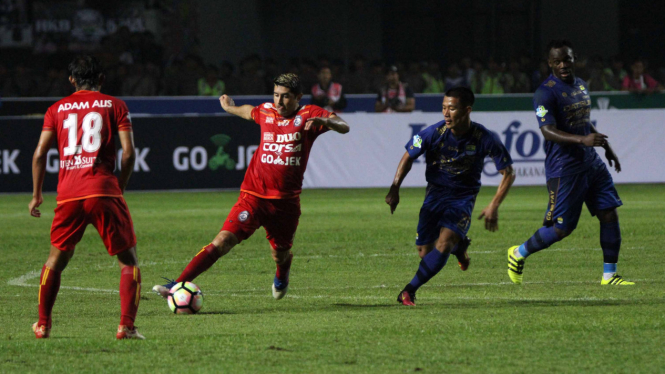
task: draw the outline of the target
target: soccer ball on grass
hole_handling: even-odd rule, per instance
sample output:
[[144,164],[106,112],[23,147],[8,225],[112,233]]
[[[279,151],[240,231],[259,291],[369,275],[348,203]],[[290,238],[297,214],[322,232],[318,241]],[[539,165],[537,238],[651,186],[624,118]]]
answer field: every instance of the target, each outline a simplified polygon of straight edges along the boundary
[[195,314],[201,309],[203,301],[203,296],[199,287],[191,282],[179,282],[170,289],[167,299],[169,307],[174,314]]

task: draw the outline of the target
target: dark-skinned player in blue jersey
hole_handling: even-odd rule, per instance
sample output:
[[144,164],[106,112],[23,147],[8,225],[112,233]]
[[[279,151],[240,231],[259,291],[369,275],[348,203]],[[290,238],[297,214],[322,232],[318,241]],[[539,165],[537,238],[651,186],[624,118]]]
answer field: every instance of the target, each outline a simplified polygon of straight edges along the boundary
[[619,173],[621,168],[618,158],[607,140],[607,136],[598,132],[590,120],[591,101],[585,82],[574,75],[575,56],[571,42],[565,40],[553,40],[548,44],[549,62],[552,73],[534,93],[534,107],[540,128],[546,140],[545,145],[546,156],[545,165],[549,199],[543,225],[532,237],[522,244],[508,249],[508,274],[513,283],[522,284],[525,260],[528,256],[550,246],[571,234],[575,230],[585,203],[592,216],[596,216],[600,222],[600,243],[603,251],[604,265],[601,285],[635,285],[616,274],[621,240],[620,228],[616,208],[622,205],[610,174],[594,147],[605,148],[605,155],[610,165]]
[[491,157],[502,178],[496,193],[489,205],[482,210],[479,219],[485,218],[485,228],[493,232],[498,230],[498,208],[508,193],[515,179],[511,158],[508,151],[495,134],[486,129],[483,125],[470,121],[470,115],[475,98],[472,91],[464,87],[458,87],[446,91],[443,101],[444,120],[426,128],[412,138],[406,145],[406,151],[401,160],[389,192],[385,199],[393,214],[399,202],[399,188],[417,158],[425,153],[426,158],[426,179],[428,183],[425,199],[419,215],[416,244],[421,260],[417,273],[399,294],[397,300],[404,305],[415,306],[416,291],[438,273],[445,265],[451,252],[456,255],[464,271],[464,258],[468,267],[468,257],[465,252],[469,242],[466,236],[469,229],[475,200],[481,185],[480,179],[486,156]]

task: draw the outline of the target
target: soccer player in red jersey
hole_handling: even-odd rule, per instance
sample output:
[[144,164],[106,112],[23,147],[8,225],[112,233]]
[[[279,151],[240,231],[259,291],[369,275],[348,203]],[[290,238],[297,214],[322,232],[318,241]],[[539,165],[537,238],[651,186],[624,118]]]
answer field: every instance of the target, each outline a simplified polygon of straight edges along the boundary
[[[73,255],[76,244],[80,241],[88,224],[92,224],[98,231],[110,255],[117,256],[121,271],[120,287],[121,317],[116,339],[145,339],[134,326],[140,296],[141,278],[136,251],[136,238],[131,217],[123,195],[134,166],[135,154],[131,119],[126,105],[123,101],[99,92],[104,79],[99,61],[90,56],[78,56],[69,65],[69,80],[76,89],[75,93],[57,102],[49,108],[45,115],[43,128],[33,159],[33,197],[29,205],[30,214],[35,217],[42,216],[37,208],[43,203],[42,191],[47,153],[55,139],[57,139],[60,162],[59,179],[57,193],[57,205],[51,231],[51,247],[49,257],[42,270],[39,289],[39,320],[32,326],[36,338],[48,338],[51,330],[51,313],[59,290],[61,274]],[[116,160],[115,135],[118,135],[123,151],[119,178],[113,175]]]
[[152,289],[163,297],[168,297],[169,289],[177,282],[192,281],[243,240],[248,239],[261,225],[266,229],[266,236],[272,247],[272,255],[277,267],[272,287],[273,298],[280,300],[288,291],[289,273],[293,256],[291,249],[301,212],[299,196],[301,192],[303,177],[312,145],[318,136],[330,130],[343,134],[349,131],[349,125],[334,113],[313,105],[300,105],[302,90],[299,78],[294,74],[282,74],[274,80],[274,102],[254,107],[250,105],[237,106],[227,94],[220,97],[221,106],[227,112],[256,123],[261,127],[261,144],[254,154],[245,175],[238,201],[231,210],[221,230],[212,242],[199,251],[176,280],[164,285],[156,285]]

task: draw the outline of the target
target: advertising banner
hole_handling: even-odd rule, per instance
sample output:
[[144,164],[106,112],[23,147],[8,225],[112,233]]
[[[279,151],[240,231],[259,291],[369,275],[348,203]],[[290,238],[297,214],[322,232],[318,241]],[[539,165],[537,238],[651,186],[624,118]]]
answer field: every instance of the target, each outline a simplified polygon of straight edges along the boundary
[[[140,117],[133,119],[137,158],[128,190],[210,189],[239,188],[248,164],[260,142],[260,130],[257,124],[229,115],[216,116]],[[417,132],[443,119],[441,113],[382,114],[366,113],[343,113],[342,117],[350,124],[351,132],[345,135],[329,132],[318,138],[313,147],[304,180],[304,188],[388,187],[392,181],[398,163],[405,151],[404,146]],[[599,132],[607,135],[621,163],[622,173],[609,168],[616,183],[665,183],[665,150],[662,146],[665,134],[662,124],[665,113],[663,109],[645,110],[604,110],[591,112]],[[473,112],[471,118],[496,133],[511,153],[517,175],[515,185],[545,185],[543,138],[534,113],[526,112]],[[0,192],[31,192],[31,159],[41,131],[42,118],[0,118]],[[58,151],[55,147],[48,152],[44,191],[55,191],[59,167]],[[423,158],[417,159],[403,186],[426,186]],[[488,158],[482,176],[483,185],[498,185],[500,176]],[[602,159],[606,161],[603,149],[596,148]]]
[[[422,129],[443,119],[441,113],[379,114],[349,114],[341,115],[351,126],[351,132],[344,136],[326,134],[319,139],[313,149],[304,182],[306,187],[388,187],[392,181],[399,161],[405,152],[405,144]],[[592,120],[596,125],[599,132],[606,134],[621,163],[622,172],[618,173],[611,167],[610,171],[616,183],[665,183],[665,169],[657,166],[665,164],[665,151],[662,146],[665,136],[665,128],[662,124],[665,113],[662,109],[646,110],[606,110],[592,111]],[[510,152],[517,175],[515,185],[545,185],[544,153],[544,139],[539,129],[534,112],[473,112],[471,118],[496,133]],[[414,164],[402,186],[425,186],[425,167],[422,156]],[[490,159],[487,158],[482,176],[482,185],[498,185],[501,178]],[[595,148],[603,160],[607,162],[602,148]]]

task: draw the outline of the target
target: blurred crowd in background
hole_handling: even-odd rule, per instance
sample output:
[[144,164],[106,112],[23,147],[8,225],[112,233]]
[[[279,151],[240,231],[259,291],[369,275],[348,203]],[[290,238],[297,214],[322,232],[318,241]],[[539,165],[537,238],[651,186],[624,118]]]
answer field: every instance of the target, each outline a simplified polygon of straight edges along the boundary
[[[132,33],[125,27],[121,27],[113,34],[104,37],[101,41],[99,51],[95,53],[105,66],[106,78],[102,92],[117,96],[187,96],[191,95],[218,96],[222,94],[239,95],[264,95],[273,93],[272,79],[280,73],[291,72],[299,74],[306,94],[327,92],[334,82],[340,94],[378,94],[386,87],[388,76],[396,71],[399,81],[413,93],[441,93],[455,86],[468,86],[477,94],[532,93],[550,73],[546,60],[534,61],[526,55],[516,56],[507,61],[467,57],[443,64],[438,61],[402,61],[390,63],[376,60],[371,61],[361,55],[356,55],[346,63],[336,56],[314,56],[310,58],[294,58],[288,61],[277,61],[254,54],[246,57],[236,65],[228,61],[208,65],[195,53],[184,56],[165,58],[164,48],[150,32]],[[61,97],[72,93],[72,88],[68,82],[66,66],[73,56],[70,51],[47,51],[51,46],[43,45],[50,56],[37,59],[22,59],[10,65],[0,61],[0,94],[4,97]],[[648,93],[664,89],[660,82],[665,81],[665,68],[650,66],[648,61],[637,58],[588,56],[580,55],[575,62],[575,74],[586,81],[590,91],[616,91],[623,90]]]

